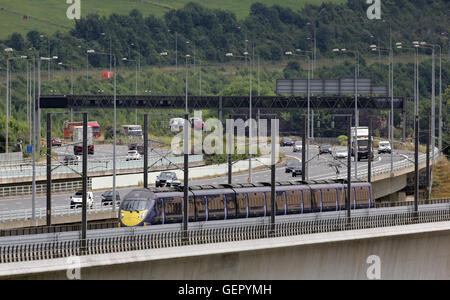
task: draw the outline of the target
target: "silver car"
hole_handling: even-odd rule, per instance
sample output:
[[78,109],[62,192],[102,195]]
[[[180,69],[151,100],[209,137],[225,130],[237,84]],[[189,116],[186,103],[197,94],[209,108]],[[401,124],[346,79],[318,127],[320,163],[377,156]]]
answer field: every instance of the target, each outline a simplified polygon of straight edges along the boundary
[[302,150],[302,141],[296,141],[293,147],[293,152],[303,151]]
[[334,155],[336,159],[343,159],[348,157],[348,153],[347,149],[336,149],[335,151],[335,155]]

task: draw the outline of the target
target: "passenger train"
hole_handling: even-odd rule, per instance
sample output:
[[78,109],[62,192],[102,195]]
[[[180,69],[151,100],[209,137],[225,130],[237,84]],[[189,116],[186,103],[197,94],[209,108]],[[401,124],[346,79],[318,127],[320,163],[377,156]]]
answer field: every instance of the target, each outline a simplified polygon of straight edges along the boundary
[[[245,183],[247,184],[190,186],[189,190],[188,217],[189,222],[271,216],[271,184],[257,183]],[[161,224],[179,223],[183,221],[183,186],[173,188],[142,188],[133,190],[125,196],[120,206],[119,217],[119,227],[143,226]],[[307,182],[297,181],[277,183],[276,190],[276,215],[301,214],[330,211],[346,210],[347,184],[343,181],[335,181],[321,181]],[[358,209],[374,207],[372,188],[371,184],[366,182],[352,182],[351,201],[351,209]]]

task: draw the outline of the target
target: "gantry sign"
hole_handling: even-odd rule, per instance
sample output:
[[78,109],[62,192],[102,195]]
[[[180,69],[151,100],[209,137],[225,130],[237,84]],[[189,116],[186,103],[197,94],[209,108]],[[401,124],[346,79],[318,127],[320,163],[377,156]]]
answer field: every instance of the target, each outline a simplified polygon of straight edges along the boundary
[[[69,108],[95,108],[112,109],[114,106],[114,95],[41,95],[37,107],[41,109]],[[116,95],[116,109],[128,109],[132,108],[143,109],[185,109],[186,97],[183,95],[173,96],[161,95]],[[222,121],[222,114],[224,109],[238,110],[248,110],[250,102],[249,96],[188,96],[189,110],[196,110],[209,109],[218,111],[218,118]],[[252,96],[252,106],[255,110],[259,109],[264,110],[306,110],[308,106],[308,96]],[[358,98],[358,108],[362,110],[391,110],[391,102],[392,100],[393,109],[402,111],[403,137],[405,137],[406,131],[406,105],[407,101],[406,97],[400,97],[374,96],[360,95]],[[310,108],[316,110],[326,109],[326,110],[354,112],[355,103],[355,97],[351,95],[328,95],[324,96],[310,96]]]
[[[42,109],[51,108],[114,108],[114,95],[40,95],[39,107]],[[117,109],[133,108],[144,109],[184,109],[185,105],[186,97],[182,95],[177,96],[139,95],[116,95],[116,105]],[[189,109],[216,109],[221,112],[224,109],[247,109],[249,106],[249,96],[188,96]],[[252,106],[256,109],[273,109],[277,110],[294,109],[307,109],[308,99],[306,96],[252,96]],[[312,109],[354,110],[354,96],[310,96],[310,104]],[[391,98],[386,96],[358,96],[358,109],[383,110],[391,110]],[[406,97],[393,97],[393,109],[406,111]]]

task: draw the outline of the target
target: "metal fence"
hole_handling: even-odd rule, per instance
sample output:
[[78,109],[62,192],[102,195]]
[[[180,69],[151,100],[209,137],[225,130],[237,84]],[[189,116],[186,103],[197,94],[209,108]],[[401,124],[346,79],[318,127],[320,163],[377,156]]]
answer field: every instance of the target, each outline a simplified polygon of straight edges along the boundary
[[350,219],[345,218],[268,224],[257,224],[245,226],[221,227],[183,231],[161,232],[153,232],[138,234],[92,238],[83,241],[79,239],[41,243],[26,243],[0,246],[0,263],[7,263],[51,259],[73,256],[114,253],[139,250],[195,245],[230,242],[291,236],[307,235],[312,234],[385,227],[446,221],[450,221],[450,210],[433,210],[415,213],[414,212],[369,216],[354,217]]
[[[0,211],[0,222],[8,222],[20,220],[26,220],[31,219],[32,215],[32,209],[21,209],[23,210],[7,211]],[[52,208],[52,216],[68,216],[82,213],[80,209],[70,209],[68,205],[66,206],[56,207]],[[410,167],[414,167],[414,163],[405,159],[404,161],[394,162],[394,172],[406,168]],[[389,173],[391,169],[390,165],[381,165],[383,166],[374,167],[372,170],[372,176]],[[36,208],[36,218],[40,219],[46,217],[46,207]],[[100,203],[98,203],[94,206],[94,210],[89,210],[88,213],[93,211],[98,212],[105,212],[108,208],[102,207]],[[323,180],[336,178],[341,179],[346,179],[347,175],[346,174],[342,174],[337,176],[333,175],[325,177],[321,177]],[[359,179],[367,177],[367,169],[362,169],[364,170],[359,170]],[[426,154],[419,155],[419,162],[422,163],[426,161]],[[352,176],[354,176],[354,171],[352,168]],[[437,155],[438,151],[434,154]],[[45,193],[46,191],[42,191]]]
[[[0,187],[0,198],[20,196],[32,195],[32,185],[23,185],[21,186],[8,186]],[[69,182],[56,182],[52,183],[52,193],[59,193],[78,190],[82,189],[82,181],[71,181]],[[47,190],[47,184],[36,184],[36,194],[46,194]],[[90,177],[88,180],[88,189],[91,190],[92,188],[92,180]]]
[[[0,178],[11,178],[32,177],[32,164],[16,164],[4,168],[0,168]],[[82,174],[82,164],[80,160],[79,164],[65,165],[61,162],[52,162],[52,174],[66,174],[75,173]],[[183,156],[172,156],[165,158],[152,156],[149,159],[148,165],[153,167],[164,166],[172,164],[183,164],[184,160]],[[113,171],[113,162],[111,158],[110,160],[88,160],[88,172],[105,171]],[[125,159],[116,161],[116,169],[120,170],[143,169],[143,159],[137,160],[131,160],[127,161]],[[41,163],[36,165],[36,176],[44,176],[47,174],[46,163]],[[203,161],[203,155],[189,155],[189,162],[192,163]]]
[[[8,222],[24,220],[24,221],[32,219],[32,209],[19,209],[21,210],[0,211],[0,223],[4,222]],[[80,208],[70,208],[69,203],[65,206],[56,207],[52,208],[52,216],[64,217],[65,216],[74,216],[81,215],[82,209]],[[94,214],[108,212],[112,211],[112,205],[104,205],[100,202],[96,202],[92,207],[87,209],[87,214]],[[35,208],[35,215],[36,219],[46,218],[46,207]],[[120,204],[117,204],[117,210]]]

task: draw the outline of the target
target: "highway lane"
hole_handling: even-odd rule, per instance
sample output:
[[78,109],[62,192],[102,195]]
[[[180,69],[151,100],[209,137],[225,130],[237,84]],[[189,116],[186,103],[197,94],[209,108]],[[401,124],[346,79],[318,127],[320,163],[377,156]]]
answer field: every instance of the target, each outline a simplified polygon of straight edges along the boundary
[[[312,159],[310,169],[310,180],[319,180],[328,177],[335,177],[336,173],[334,168],[329,167],[329,163],[335,161],[330,154],[323,154],[316,158]],[[5,211],[31,209],[31,196],[26,196],[22,198],[8,199],[0,199],[0,210]],[[70,197],[74,193],[67,193],[63,194],[52,194],[52,206],[55,207],[69,206],[70,202]],[[193,185],[209,184],[211,185],[227,183],[227,174],[218,177],[193,180],[189,183]],[[270,182],[270,168],[265,169],[253,170],[253,182]],[[298,180],[302,177],[292,177],[291,173],[285,173],[285,167],[276,167],[276,181],[283,181]],[[390,154],[381,154],[373,163],[373,167],[385,165],[390,166]],[[293,153],[291,147],[282,147],[280,152],[293,159],[301,159],[301,152]],[[248,171],[238,174],[233,174],[233,183],[243,183],[247,182],[248,176]],[[40,195],[36,200],[36,208],[46,207],[46,195]],[[367,170],[367,160],[363,160],[358,163],[358,173]],[[122,198],[135,187],[128,188],[118,188],[117,190]],[[101,194],[105,191],[94,191],[94,199],[95,203],[101,203]],[[318,151],[318,147],[314,146],[311,148],[312,156],[317,155]],[[399,154],[406,154],[412,160],[413,153],[406,151],[399,151]],[[394,161],[400,161],[405,159],[397,154],[394,157]],[[340,170],[341,174],[346,174],[346,167],[344,164]],[[352,161],[352,175],[354,171],[354,166]],[[345,164],[347,159],[341,160]]]

